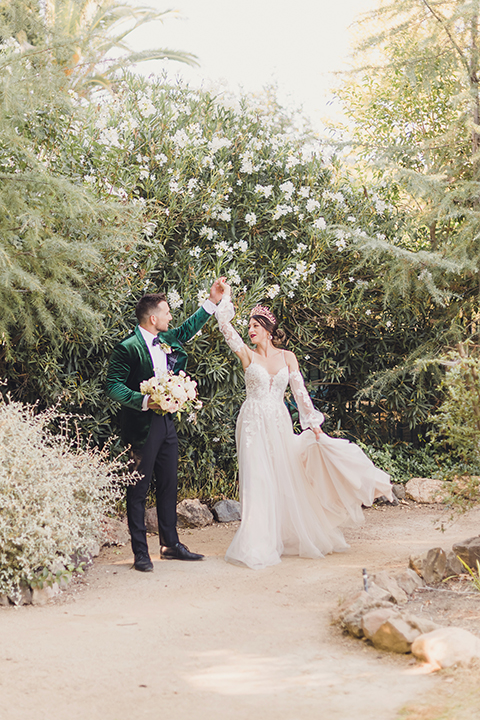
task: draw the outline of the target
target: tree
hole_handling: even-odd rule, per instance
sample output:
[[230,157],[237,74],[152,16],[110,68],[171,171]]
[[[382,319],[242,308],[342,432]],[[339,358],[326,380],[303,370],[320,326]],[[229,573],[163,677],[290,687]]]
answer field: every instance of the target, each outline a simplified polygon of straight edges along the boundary
[[126,40],[131,33],[140,26],[155,21],[162,21],[172,13],[168,11],[159,12],[150,7],[130,5],[119,0],[0,0],[0,16],[3,20],[2,34],[5,39],[14,38],[20,42],[25,53],[34,58],[43,53],[48,56],[48,60],[58,66],[69,79],[69,87],[86,96],[95,87],[109,87],[118,70],[131,66],[139,62],[156,59],[165,59],[197,65],[196,57],[191,53],[163,48],[133,52],[129,47]]
[[[350,121],[349,129],[360,171],[357,177],[367,187],[371,175],[385,186],[384,194],[396,209],[385,238],[377,239],[370,234],[360,248],[364,258],[375,259],[383,265],[384,298],[402,297],[413,304],[430,302],[437,308],[430,317],[433,324],[424,345],[418,348],[403,368],[415,375],[419,357],[436,355],[477,332],[477,318],[480,289],[479,259],[480,253],[480,186],[478,57],[479,3],[460,0],[395,0],[381,3],[378,9],[365,18],[366,27],[374,19],[376,30],[358,45],[355,52],[356,72],[346,82],[341,92]],[[386,383],[396,382],[393,375],[387,373],[374,380],[370,386],[374,397],[386,391]]]

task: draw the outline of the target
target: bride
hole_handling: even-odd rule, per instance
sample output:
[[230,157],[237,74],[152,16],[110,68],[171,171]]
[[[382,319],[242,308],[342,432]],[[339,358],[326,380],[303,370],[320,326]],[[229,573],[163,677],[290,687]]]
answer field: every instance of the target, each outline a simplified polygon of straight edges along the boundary
[[[258,569],[279,563],[282,555],[297,555],[310,558],[322,557],[327,554],[348,549],[340,527],[363,522],[362,505],[371,505],[376,496],[392,497],[389,476],[374,466],[360,448],[344,439],[332,438],[322,432],[323,415],[314,408],[306,388],[294,353],[281,349],[285,334],[279,329],[275,318],[268,308],[258,305],[251,311],[248,331],[254,350],[247,346],[231,324],[235,313],[230,297],[230,289],[225,284],[225,294],[216,311],[219,327],[227,343],[240,359],[245,371],[246,398],[238,416],[236,434],[242,519],[241,524],[225,556],[227,561]],[[299,435],[294,434],[290,415],[284,402],[284,394],[288,383],[294,395],[303,432]]]

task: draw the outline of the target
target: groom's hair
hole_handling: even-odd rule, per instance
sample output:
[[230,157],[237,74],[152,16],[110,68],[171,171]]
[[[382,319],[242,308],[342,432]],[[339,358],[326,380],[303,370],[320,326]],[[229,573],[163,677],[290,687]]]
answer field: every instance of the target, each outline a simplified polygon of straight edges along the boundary
[[140,322],[149,317],[155,310],[160,302],[164,301],[167,302],[167,298],[165,293],[161,292],[162,293],[147,294],[140,298],[136,306],[135,311],[138,322]]

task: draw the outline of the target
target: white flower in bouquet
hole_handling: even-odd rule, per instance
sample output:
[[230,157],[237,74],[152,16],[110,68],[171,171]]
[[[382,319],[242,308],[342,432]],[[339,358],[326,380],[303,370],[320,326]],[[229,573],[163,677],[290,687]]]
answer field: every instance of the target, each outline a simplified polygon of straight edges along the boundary
[[157,377],[153,377],[148,380],[144,381],[140,384],[140,392],[145,395],[149,395],[152,401],[160,407],[154,411],[159,414],[174,413],[178,414],[187,411],[190,415],[202,407],[202,402],[197,399],[197,383],[189,378],[184,371],[180,371],[179,375],[175,375],[170,371]]

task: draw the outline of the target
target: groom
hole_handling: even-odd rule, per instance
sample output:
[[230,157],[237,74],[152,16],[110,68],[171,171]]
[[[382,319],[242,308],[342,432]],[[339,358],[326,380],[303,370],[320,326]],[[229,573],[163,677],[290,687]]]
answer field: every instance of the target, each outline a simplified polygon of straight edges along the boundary
[[191,552],[179,540],[176,528],[178,442],[172,414],[159,415],[153,411],[160,408],[147,396],[142,395],[139,390],[140,383],[156,374],[171,370],[177,374],[186,367],[188,357],[182,345],[196,334],[213,313],[224,292],[223,277],[213,283],[209,297],[202,306],[178,328],[168,329],[172,317],[165,293],[145,295],[137,302],[136,313],[138,323],[133,332],[116,346],[111,357],[107,375],[106,392],[108,396],[122,405],[121,424],[121,435],[123,443],[130,445],[134,468],[141,477],[135,484],[127,487],[127,516],[136,571],[153,572],[153,564],[149,556],[144,516],[146,498],[152,476],[156,479],[156,500],[161,558],[193,561],[202,559],[203,555]]

